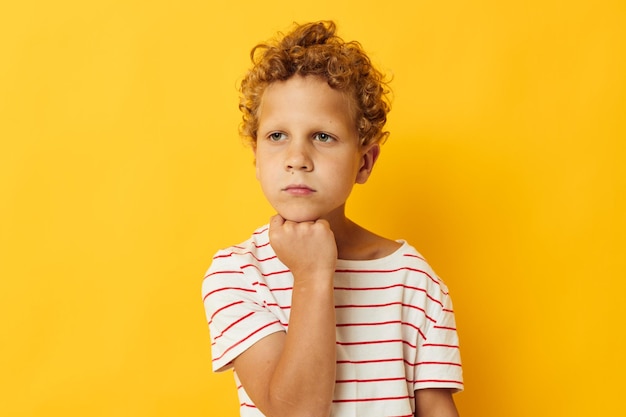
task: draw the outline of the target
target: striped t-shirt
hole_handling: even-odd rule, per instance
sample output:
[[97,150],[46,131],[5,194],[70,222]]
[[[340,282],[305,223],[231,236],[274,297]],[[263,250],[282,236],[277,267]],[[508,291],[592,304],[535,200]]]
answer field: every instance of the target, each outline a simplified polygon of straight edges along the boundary
[[[336,324],[337,371],[332,417],[386,417],[414,416],[414,390],[426,388],[450,388],[462,391],[463,385],[459,347],[452,304],[447,288],[417,251],[406,242],[400,241],[403,245],[391,255],[375,260],[338,260],[334,280]],[[202,285],[204,304],[212,341],[212,365],[215,372],[230,369],[236,357],[262,338],[274,332],[288,331],[293,277],[287,267],[278,259],[269,242],[267,225],[256,230],[250,239],[241,244],[220,251],[215,255]],[[264,416],[254,405],[239,382],[235,373],[240,403],[240,412],[243,417]]]

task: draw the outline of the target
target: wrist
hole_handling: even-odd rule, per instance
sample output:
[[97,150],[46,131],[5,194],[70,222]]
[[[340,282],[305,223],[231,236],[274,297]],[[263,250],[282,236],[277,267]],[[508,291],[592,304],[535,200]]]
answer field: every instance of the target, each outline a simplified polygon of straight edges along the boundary
[[334,269],[331,270],[311,271],[293,273],[294,277],[293,291],[318,292],[323,292],[332,291],[334,287]]

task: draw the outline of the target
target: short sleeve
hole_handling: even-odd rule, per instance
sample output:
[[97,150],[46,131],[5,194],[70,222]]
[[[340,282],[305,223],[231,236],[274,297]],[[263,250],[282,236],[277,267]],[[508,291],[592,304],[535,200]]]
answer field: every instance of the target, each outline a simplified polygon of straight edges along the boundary
[[212,366],[213,370],[217,372],[226,370],[232,367],[233,360],[256,342],[270,334],[280,331],[284,331],[287,323],[282,323],[280,319],[267,308],[267,303],[258,292],[259,284],[254,274],[250,274],[238,265],[233,256],[217,253],[202,283],[202,295],[211,338]]
[[429,388],[451,388],[457,391],[463,390],[463,382],[459,344],[452,302],[446,288],[442,285],[441,296],[440,300],[441,304],[435,317],[435,321],[428,329],[421,344],[418,346],[415,375],[414,390]]

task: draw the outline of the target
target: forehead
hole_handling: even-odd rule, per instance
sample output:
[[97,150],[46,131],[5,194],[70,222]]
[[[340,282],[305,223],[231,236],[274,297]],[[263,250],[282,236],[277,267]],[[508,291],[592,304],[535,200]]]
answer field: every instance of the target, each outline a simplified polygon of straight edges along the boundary
[[313,76],[302,76],[296,75],[284,81],[273,82],[266,87],[259,105],[258,116],[261,123],[278,118],[293,117],[302,117],[308,120],[315,119],[330,119],[350,125],[355,125],[352,101],[347,93],[331,88],[324,79]]

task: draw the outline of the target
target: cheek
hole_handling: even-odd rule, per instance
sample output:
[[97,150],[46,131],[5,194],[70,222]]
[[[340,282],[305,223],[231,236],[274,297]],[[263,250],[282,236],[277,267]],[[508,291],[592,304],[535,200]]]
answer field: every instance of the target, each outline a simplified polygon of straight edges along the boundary
[[257,178],[267,175],[267,167],[271,165],[265,152],[255,152],[255,159],[254,161]]
[[332,173],[332,177],[337,187],[344,189],[351,189],[354,185],[358,177],[358,164],[345,164],[345,163],[341,168],[337,169]]
[[257,154],[257,158],[255,163],[255,167],[256,179],[266,185],[273,182],[277,181],[280,174],[277,163],[271,159],[266,156],[268,155]]

